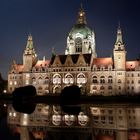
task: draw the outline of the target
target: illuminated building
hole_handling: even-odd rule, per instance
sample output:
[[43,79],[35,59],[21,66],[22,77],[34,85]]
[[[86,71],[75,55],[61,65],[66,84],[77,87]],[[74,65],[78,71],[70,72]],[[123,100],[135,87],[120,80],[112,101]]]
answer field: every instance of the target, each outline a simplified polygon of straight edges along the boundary
[[[37,60],[37,55],[33,46],[33,42],[31,34],[28,37],[27,44],[25,50],[23,54],[23,64],[17,64],[14,60],[8,75],[8,91],[11,93],[17,87],[28,85],[32,85],[36,87],[37,93],[38,95],[59,94],[64,87],[71,85],[78,85],[81,89],[81,93],[88,96],[97,95],[112,96],[116,95],[139,94],[140,92],[140,67],[139,60],[129,61],[126,60],[126,54],[125,45],[122,38],[122,31],[119,25],[117,32],[116,41],[114,45],[113,52],[113,57],[98,58],[96,51],[95,34],[87,25],[85,13],[82,7],[78,13],[78,18],[76,23],[73,27],[68,35],[67,40],[67,46],[64,55],[58,55],[53,52],[50,60],[45,60],[45,56],[42,60]],[[139,120],[140,112],[140,108],[130,108],[130,106],[124,106],[120,105],[120,107],[115,105],[109,106],[99,106],[95,107],[91,105],[84,110],[85,107],[83,107],[83,111],[77,116],[65,114],[59,107],[53,106],[38,106],[34,114],[29,116],[24,114],[13,114],[15,113],[13,109],[9,110],[9,123],[15,123],[16,119],[19,125],[24,126],[28,125],[33,127],[40,126],[46,126],[49,131],[52,128],[65,128],[74,128],[83,129],[84,132],[90,132],[94,133],[94,136],[98,136],[99,133],[106,134],[106,133],[111,136],[115,134],[117,140],[127,140],[128,135],[127,131],[132,129],[137,130],[140,128]],[[40,135],[34,134],[35,135],[39,137]]]
[[95,33],[87,25],[85,13],[82,7],[81,7],[78,13],[78,18],[76,23],[73,27],[68,35],[67,40],[67,46],[65,51],[65,55],[58,55],[52,52],[52,58],[46,61],[44,56],[43,60],[37,60],[37,55],[33,46],[33,42],[31,34],[28,37],[27,44],[23,54],[23,64],[17,64],[14,60],[9,71],[8,76],[8,91],[11,92],[17,87],[28,85],[32,85],[36,87],[38,95],[55,94],[60,93],[62,89],[66,86],[73,85],[73,84],[77,85],[81,88],[82,94],[91,95],[102,95],[109,96],[113,95],[130,94],[139,94],[140,90],[140,66],[138,60],[130,61],[126,61],[126,52],[122,37],[122,32],[120,26],[118,27],[116,40],[113,51],[113,57],[99,58],[97,57],[95,41]]

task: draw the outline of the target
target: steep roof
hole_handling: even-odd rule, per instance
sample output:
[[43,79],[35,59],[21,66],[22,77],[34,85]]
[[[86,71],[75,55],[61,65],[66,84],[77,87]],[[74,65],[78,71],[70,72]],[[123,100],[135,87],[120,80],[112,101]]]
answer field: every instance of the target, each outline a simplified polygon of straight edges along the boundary
[[[93,55],[89,54],[82,54],[84,59],[86,63],[90,64],[91,60],[91,56]],[[80,55],[81,54],[73,54],[75,55],[70,55],[72,60],[74,64],[76,64]],[[61,64],[64,64],[67,58],[67,55],[58,55],[57,57],[59,57]],[[55,60],[56,56],[53,56],[51,59],[50,64],[52,65],[54,61]]]
[[138,65],[139,67],[139,61],[135,60],[136,61],[127,61],[126,64],[126,70],[134,70]]
[[103,58],[94,58],[93,61],[93,65],[96,65],[98,67],[102,66],[107,67],[110,65],[113,65],[113,61],[111,57],[107,57]]
[[50,60],[44,60],[46,61],[42,60],[38,60],[35,66],[33,67],[48,67],[49,63],[50,65]]

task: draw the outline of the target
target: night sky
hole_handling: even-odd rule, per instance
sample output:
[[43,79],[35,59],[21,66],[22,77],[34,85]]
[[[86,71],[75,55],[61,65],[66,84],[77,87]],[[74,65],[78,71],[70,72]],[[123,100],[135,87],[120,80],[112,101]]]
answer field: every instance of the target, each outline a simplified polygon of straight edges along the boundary
[[55,48],[57,54],[64,54],[65,49],[66,45],[66,38],[72,27],[76,23],[77,15],[81,1],[83,4],[83,8],[85,9],[87,20],[88,26],[94,30],[96,37],[96,48],[98,57],[102,57],[111,56],[114,45],[116,38],[116,31],[118,26],[118,22],[120,21],[123,34],[123,39],[125,43],[127,52],[127,59],[131,60],[137,58],[140,53],[140,0],[0,0],[0,71],[5,79],[7,79],[7,74],[11,64],[14,59],[18,63],[22,63],[22,55],[26,45],[28,34],[32,33],[34,43],[34,47],[40,60],[45,56],[50,59],[52,48]]

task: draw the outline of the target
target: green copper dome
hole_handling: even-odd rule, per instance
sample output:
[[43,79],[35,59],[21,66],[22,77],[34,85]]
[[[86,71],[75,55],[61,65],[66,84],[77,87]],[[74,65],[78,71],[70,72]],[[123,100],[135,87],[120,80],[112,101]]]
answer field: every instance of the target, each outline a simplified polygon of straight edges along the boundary
[[73,38],[78,34],[82,35],[83,37],[83,39],[88,38],[90,36],[92,36],[92,30],[89,28],[84,24],[76,24],[72,29],[69,34],[69,38],[72,39]]

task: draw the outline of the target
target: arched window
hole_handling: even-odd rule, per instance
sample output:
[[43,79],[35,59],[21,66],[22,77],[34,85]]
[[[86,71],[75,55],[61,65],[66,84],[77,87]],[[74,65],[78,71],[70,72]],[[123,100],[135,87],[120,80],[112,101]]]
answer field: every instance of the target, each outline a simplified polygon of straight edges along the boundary
[[119,80],[118,78],[118,83],[122,83],[120,78]]
[[32,84],[34,84],[35,86],[36,82],[36,78],[34,76],[32,79]]
[[93,90],[97,90],[97,87],[95,86],[93,86]]
[[106,77],[102,76],[100,78],[100,83],[105,83],[105,78]]
[[52,118],[52,122],[55,126],[59,126],[61,123],[61,115],[57,114],[59,115],[53,115]]
[[49,78],[47,77],[45,77],[44,82],[44,84],[49,84]]
[[53,89],[53,93],[60,93],[61,91],[61,87],[59,86],[55,86]]
[[108,89],[111,90],[112,90],[112,86],[108,86]]
[[77,83],[80,84],[85,84],[87,80],[84,74],[79,74],[77,77]]
[[101,85],[100,90],[104,90],[105,89],[103,85],[102,87]]
[[98,83],[97,78],[98,77],[94,76],[93,77],[92,83]]
[[75,116],[73,115],[64,115],[64,120],[65,124],[69,126],[73,124],[75,120]]
[[42,77],[39,77],[38,80],[38,84],[43,84],[43,82]]
[[113,83],[113,79],[112,76],[109,76],[108,79],[108,83]]
[[82,39],[79,37],[75,39],[75,45],[76,53],[82,52]]
[[78,123],[82,126],[88,125],[87,124],[89,120],[88,116],[86,115],[82,112],[80,112],[78,116]]
[[72,75],[71,74],[67,74],[65,77],[64,82],[66,84],[73,84],[74,83],[74,79]]
[[61,82],[61,76],[59,75],[54,75],[53,78],[53,84],[60,84]]
[[38,93],[40,96],[43,92],[43,90],[41,86],[39,87],[38,88]]
[[49,90],[47,86],[45,89],[45,94],[48,94],[49,92]]

